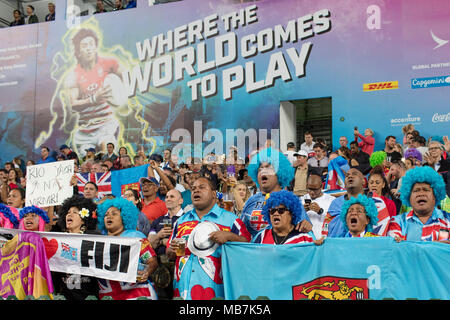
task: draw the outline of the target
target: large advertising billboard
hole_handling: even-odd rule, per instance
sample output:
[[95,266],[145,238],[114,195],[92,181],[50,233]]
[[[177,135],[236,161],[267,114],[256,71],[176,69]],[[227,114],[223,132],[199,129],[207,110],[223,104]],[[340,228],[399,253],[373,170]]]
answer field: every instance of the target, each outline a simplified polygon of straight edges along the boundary
[[[449,118],[450,50],[450,3],[444,0],[419,1],[341,0],[262,0],[253,2],[186,0],[150,7],[147,1],[138,1],[138,8],[81,17],[71,17],[70,1],[56,1],[57,21],[0,29],[0,143],[2,164],[20,154],[25,160],[38,158],[40,146],[56,149],[65,142],[81,155],[92,146],[98,151],[106,150],[106,142],[114,142],[116,146],[125,146],[133,153],[143,147],[146,153],[161,152],[163,148],[183,143],[200,147],[225,138],[229,129],[235,134],[265,131],[280,130],[280,101],[332,97],[332,142],[336,146],[340,135],[353,138],[353,127],[372,128],[377,143],[376,148],[382,148],[387,134],[402,138],[401,126],[413,123],[423,136],[447,135]],[[248,144],[246,153],[257,146]]]

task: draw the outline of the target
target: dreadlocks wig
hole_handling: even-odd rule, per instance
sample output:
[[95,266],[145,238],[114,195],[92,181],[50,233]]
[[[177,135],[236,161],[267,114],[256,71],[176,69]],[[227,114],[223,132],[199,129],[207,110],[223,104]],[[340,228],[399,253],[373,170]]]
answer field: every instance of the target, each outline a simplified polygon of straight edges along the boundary
[[400,199],[405,206],[411,206],[410,201],[411,192],[413,187],[416,183],[425,183],[429,184],[433,191],[435,198],[437,204],[446,197],[446,189],[444,181],[441,175],[432,168],[428,166],[423,167],[417,167],[413,169],[408,170],[402,180],[400,191]]
[[[0,227],[12,229],[17,229],[19,225],[19,220],[17,216],[12,212],[11,207],[8,206],[0,203]],[[14,208],[16,211],[18,210]]]
[[260,151],[252,157],[248,166],[248,174],[256,184],[259,189],[258,176],[258,170],[262,163],[268,163],[272,165],[276,173],[278,180],[279,185],[283,188],[289,186],[295,175],[295,171],[287,157],[281,153],[277,150],[272,148],[267,148]]
[[120,210],[121,214],[122,222],[125,230],[136,230],[139,214],[137,207],[130,201],[123,198],[115,198],[113,199],[109,199],[98,205],[98,229],[103,232],[107,232],[104,220],[107,211],[110,207],[114,207]]
[[264,218],[269,224],[271,227],[271,222],[269,212],[270,208],[277,207],[280,205],[284,205],[289,211],[292,215],[292,224],[297,225],[301,220],[302,214],[306,214],[305,210],[298,197],[293,193],[286,190],[280,191],[271,193],[269,198],[266,200],[265,204],[262,209],[262,214]]
[[79,195],[75,195],[63,201],[63,203],[58,211],[59,220],[58,218],[58,225],[62,231],[66,231],[66,217],[68,213],[70,208],[75,207],[80,211],[80,216],[87,230],[95,230],[97,223],[97,216],[96,214],[97,206],[92,199],[87,199]]
[[378,211],[376,207],[375,202],[370,198],[365,195],[360,194],[357,198],[353,198],[353,197],[349,200],[344,202],[341,210],[340,217],[343,223],[345,231],[348,231],[348,227],[347,225],[346,218],[349,208],[354,204],[358,204],[362,205],[365,209],[366,215],[369,219],[369,223],[366,228],[370,233],[372,231],[374,226],[378,223]]
[[39,218],[39,226],[38,231],[44,231],[45,229],[45,224],[50,222],[50,220],[48,216],[46,211],[40,208],[33,205],[34,206],[27,206],[23,208],[19,211],[20,222],[19,223],[19,229],[26,230],[24,224],[24,218],[27,214],[32,213],[36,214]]

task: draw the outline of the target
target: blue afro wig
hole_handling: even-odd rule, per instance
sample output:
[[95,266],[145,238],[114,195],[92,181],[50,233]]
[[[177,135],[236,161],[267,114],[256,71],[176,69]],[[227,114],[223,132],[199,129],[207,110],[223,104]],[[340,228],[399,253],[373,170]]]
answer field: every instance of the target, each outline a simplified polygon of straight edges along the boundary
[[283,188],[289,186],[295,175],[295,171],[287,157],[281,153],[277,150],[272,148],[265,148],[257,153],[252,157],[248,166],[248,174],[256,184],[259,189],[258,176],[258,170],[262,163],[268,163],[272,165],[275,170],[278,180],[279,185]]
[[15,228],[17,228],[19,224],[19,221],[8,206],[4,204],[0,203],[0,213],[2,213],[4,217],[8,219],[14,227]]
[[276,192],[270,193],[270,197],[266,201],[265,205],[263,207],[261,212],[264,218],[269,224],[271,226],[269,210],[274,207],[278,207],[279,205],[283,205],[291,212],[292,216],[292,224],[297,225],[301,220],[302,213],[306,214],[305,210],[302,204],[297,196],[289,191],[284,190]]
[[104,219],[107,211],[110,207],[114,207],[120,210],[121,214],[122,222],[125,230],[136,230],[138,221],[139,214],[139,210],[137,208],[132,202],[122,198],[115,198],[113,199],[109,199],[98,205],[97,209],[98,221],[98,229],[104,232],[107,232],[106,227],[104,223]]
[[372,231],[374,226],[378,223],[378,211],[374,201],[370,198],[365,195],[360,195],[355,198],[353,197],[349,200],[344,202],[341,210],[340,217],[343,224],[345,230],[348,231],[348,227],[347,225],[346,218],[349,208],[354,204],[358,204],[362,205],[365,209],[366,215],[369,219],[369,223],[366,228],[370,233]]
[[446,189],[444,181],[441,175],[432,168],[428,166],[418,167],[408,170],[402,180],[400,191],[400,199],[405,206],[411,206],[410,201],[411,192],[413,187],[416,183],[426,183],[430,185],[433,190],[434,196],[435,196],[436,204],[443,200],[446,196]]
[[49,223],[50,221],[50,220],[46,211],[40,208],[33,205],[34,206],[27,206],[23,208],[19,211],[19,216],[21,221],[27,213],[35,213],[45,221],[45,223]]

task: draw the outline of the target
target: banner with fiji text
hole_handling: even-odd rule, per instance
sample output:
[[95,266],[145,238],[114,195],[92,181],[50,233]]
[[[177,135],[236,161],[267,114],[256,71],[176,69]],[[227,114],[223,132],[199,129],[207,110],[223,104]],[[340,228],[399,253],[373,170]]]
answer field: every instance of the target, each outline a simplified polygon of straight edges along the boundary
[[223,245],[222,268],[226,299],[232,300],[244,295],[256,300],[257,296],[265,296],[272,300],[324,299],[333,300],[353,299],[351,300],[392,298],[398,300],[413,298],[422,300],[435,299],[450,300],[450,276],[448,269],[450,262],[450,244],[434,242],[413,242],[405,241],[398,243],[387,237],[380,238],[326,239],[323,245],[307,244],[274,245],[243,243],[228,243]]
[[[98,235],[76,234],[53,232],[35,232],[40,235],[44,243],[49,266],[51,271],[62,272],[74,274],[78,274],[100,278],[126,282],[136,282],[136,276],[141,245],[140,238],[114,237]],[[0,236],[6,234],[15,235],[20,232],[26,232],[21,230],[9,229],[0,228]]]

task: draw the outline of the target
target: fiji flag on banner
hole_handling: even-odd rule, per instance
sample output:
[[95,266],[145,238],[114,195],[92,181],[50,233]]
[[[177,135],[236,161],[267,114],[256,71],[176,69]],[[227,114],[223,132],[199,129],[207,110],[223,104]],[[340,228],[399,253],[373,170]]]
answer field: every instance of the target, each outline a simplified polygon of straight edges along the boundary
[[77,185],[79,193],[84,194],[84,188],[85,184],[89,182],[93,182],[97,185],[98,189],[98,198],[102,198],[106,195],[111,194],[111,172],[104,173],[77,173]]
[[135,189],[140,191],[139,178],[148,176],[148,164],[140,166],[126,169],[111,171],[112,194],[116,197],[120,197],[124,190],[131,189]]

